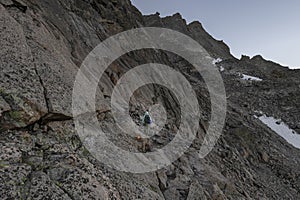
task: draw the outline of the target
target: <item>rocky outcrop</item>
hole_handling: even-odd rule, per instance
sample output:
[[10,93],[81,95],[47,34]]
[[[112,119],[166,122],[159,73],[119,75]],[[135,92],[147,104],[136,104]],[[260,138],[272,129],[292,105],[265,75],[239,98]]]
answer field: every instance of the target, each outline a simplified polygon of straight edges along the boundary
[[206,32],[200,22],[196,21],[192,22],[193,23],[187,24],[186,22],[179,13],[174,14],[174,15],[163,18],[160,18],[159,13],[157,13],[152,15],[144,16],[145,26],[161,27],[168,28],[179,31],[190,36],[198,42],[209,52],[212,57],[217,58],[228,59],[234,57],[230,54],[230,50],[228,46],[222,41],[215,40],[213,37]]
[[[295,130],[299,133],[299,118],[300,114],[299,109],[294,109],[300,106],[298,96],[300,95],[299,90],[299,83],[300,70],[292,70],[270,61],[265,60],[263,57],[258,55],[251,58],[247,56],[243,56],[239,62],[225,61],[218,64],[227,69],[222,73],[227,87],[227,92],[230,93],[230,100],[243,107],[247,110],[246,113],[258,114],[260,110],[261,112],[279,119],[283,119],[289,126],[291,128]],[[239,74],[243,74],[242,73],[261,78],[262,82],[241,81]],[[243,88],[244,92],[240,92],[240,88]]]
[[[299,70],[289,70],[259,56],[252,58],[243,57],[240,61],[233,57],[227,45],[211,37],[198,21],[189,24],[178,14],[160,19],[159,14],[144,16],[127,0],[51,0],[47,1],[19,0],[0,0],[0,54],[1,58],[0,65],[0,195],[1,199],[190,199],[300,199],[300,150],[293,147],[254,117],[257,111],[280,118],[300,134],[299,87]],[[210,100],[206,85],[200,75],[194,71],[190,64],[178,56],[158,50],[135,51],[123,56],[111,65],[101,79],[98,90],[96,107],[98,119],[104,130],[109,130],[112,134],[106,137],[122,149],[139,153],[144,146],[136,139],[122,133],[115,125],[109,105],[112,89],[122,75],[135,66],[150,62],[163,63],[181,71],[191,83],[197,95],[202,114],[200,124],[201,128],[188,152],[166,168],[146,174],[133,174],[116,171],[95,159],[82,144],[74,128],[71,111],[72,91],[76,73],[81,63],[89,52],[102,41],[114,34],[140,26],[151,26],[171,28],[191,36],[201,44],[213,58],[223,58],[217,62],[217,66],[225,68],[221,73],[224,80],[228,98],[228,109],[225,127],[222,135],[212,152],[204,159],[200,159],[198,155],[207,127],[210,116]],[[150,85],[137,90],[131,100],[130,114],[138,124],[138,117],[142,114],[143,110],[154,103],[163,105],[169,117],[160,135],[151,138],[151,145],[148,150],[161,148],[172,140],[179,121],[178,115],[180,111],[177,101],[167,89],[154,85]],[[260,82],[240,80],[242,73],[262,78]]]

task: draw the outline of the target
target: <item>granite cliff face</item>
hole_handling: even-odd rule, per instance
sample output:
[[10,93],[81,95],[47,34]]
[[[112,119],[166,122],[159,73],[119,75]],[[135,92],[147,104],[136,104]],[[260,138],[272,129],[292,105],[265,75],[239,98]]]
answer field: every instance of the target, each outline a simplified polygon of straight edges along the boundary
[[[190,199],[300,199],[300,151],[287,142],[255,117],[264,114],[283,120],[291,128],[300,134],[300,70],[291,70],[257,56],[251,58],[244,56],[239,60],[232,56],[227,45],[211,37],[197,21],[187,25],[179,14],[163,18],[156,14],[144,17],[128,0],[51,0],[47,1],[19,0],[0,0],[0,70],[0,195],[1,199]],[[206,131],[210,115],[210,104],[209,95],[204,81],[185,60],[168,52],[149,50],[134,51],[123,56],[112,64],[100,81],[96,107],[100,123],[113,134],[109,136],[110,140],[123,149],[137,152],[141,150],[139,141],[124,134],[115,127],[109,104],[112,90],[118,79],[128,70],[138,65],[154,61],[171,66],[181,71],[191,83],[197,94],[202,114],[200,122],[201,128],[189,151],[168,167],[152,173],[142,174],[122,173],[109,168],[91,156],[79,139],[74,129],[71,110],[72,100],[72,90],[76,74],[82,62],[89,52],[102,41],[110,36],[123,31],[144,26],[164,27],[179,31],[190,36],[199,42],[216,61],[224,80],[228,99],[228,108],[226,122],[223,133],[213,151],[204,159],[199,159],[197,154]],[[178,119],[179,110],[171,92],[155,84],[139,89],[132,99],[130,113],[135,120],[141,115],[144,109],[155,102],[165,106],[168,116],[168,123],[158,136],[151,138],[149,150],[162,147],[173,139]],[[258,77],[260,81],[243,80],[243,74]]]

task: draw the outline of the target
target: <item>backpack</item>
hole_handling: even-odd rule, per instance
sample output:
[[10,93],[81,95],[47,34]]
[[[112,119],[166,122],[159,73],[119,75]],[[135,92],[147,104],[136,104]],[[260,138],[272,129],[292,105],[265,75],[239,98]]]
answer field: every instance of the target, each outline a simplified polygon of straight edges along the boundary
[[145,115],[144,119],[144,123],[147,124],[151,124],[151,119],[149,115]]

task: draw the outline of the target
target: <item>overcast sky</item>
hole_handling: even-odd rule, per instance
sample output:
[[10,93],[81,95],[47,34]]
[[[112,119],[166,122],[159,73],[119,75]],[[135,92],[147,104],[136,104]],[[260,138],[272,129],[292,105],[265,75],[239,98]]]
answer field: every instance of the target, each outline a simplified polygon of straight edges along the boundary
[[206,30],[215,38],[219,40],[224,40],[225,43],[230,46],[231,52],[235,57],[239,58],[243,55],[253,56],[258,54],[262,55],[265,59],[270,60],[291,68],[300,68],[300,0],[206,0],[132,0],[132,3],[144,14],[152,14],[158,11],[162,17],[171,15],[177,12],[181,13],[188,23],[195,21],[200,21]]

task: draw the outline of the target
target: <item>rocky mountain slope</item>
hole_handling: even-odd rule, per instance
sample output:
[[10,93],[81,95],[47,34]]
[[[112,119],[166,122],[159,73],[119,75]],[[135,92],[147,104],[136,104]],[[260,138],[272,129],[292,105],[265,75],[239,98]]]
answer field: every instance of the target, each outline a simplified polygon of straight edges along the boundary
[[[300,134],[300,70],[291,70],[257,56],[251,58],[244,56],[239,60],[232,56],[227,45],[211,37],[197,21],[187,25],[179,13],[162,19],[158,14],[144,16],[127,0],[52,0],[46,1],[22,0],[0,0],[0,69],[0,195],[1,199],[190,199],[300,199],[300,151],[284,140],[254,116],[262,113],[281,119],[293,129]],[[171,66],[181,71],[191,83],[197,95],[202,114],[200,122],[201,128],[189,150],[171,165],[158,171],[144,174],[132,174],[117,171],[96,160],[82,144],[74,129],[71,109],[72,103],[72,90],[76,74],[82,62],[89,52],[102,41],[110,36],[123,31],[144,26],[152,26],[170,28],[191,36],[205,48],[214,59],[220,58],[216,64],[220,69],[226,88],[228,103],[226,123],[221,137],[211,153],[202,160],[197,154],[205,135],[210,115],[210,104],[209,95],[204,81],[185,60],[169,52],[155,51],[150,49],[132,52],[121,57],[109,67],[100,81],[96,107],[99,121],[104,128],[113,134],[109,136],[110,140],[123,149],[139,152],[141,144],[136,139],[124,134],[115,127],[109,104],[112,90],[118,79],[127,71],[135,66],[154,61]],[[168,116],[168,122],[159,136],[151,137],[151,149],[160,148],[172,140],[178,121],[179,111],[171,92],[156,85],[151,85],[138,90],[131,102],[131,115],[135,120],[150,105],[155,102],[165,106]],[[259,77],[261,81],[242,80],[242,74]]]

